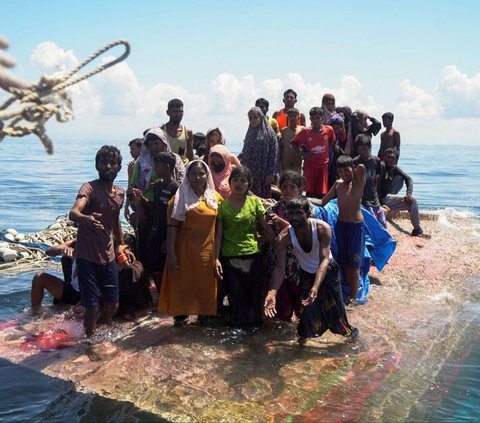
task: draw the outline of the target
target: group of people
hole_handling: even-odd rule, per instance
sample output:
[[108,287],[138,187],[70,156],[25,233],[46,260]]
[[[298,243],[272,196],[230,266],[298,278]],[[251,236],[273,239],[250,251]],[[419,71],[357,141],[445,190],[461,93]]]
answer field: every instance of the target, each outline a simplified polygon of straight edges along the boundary
[[[73,253],[75,286],[52,291],[45,274],[36,275],[32,285],[32,307],[39,307],[45,287],[60,301],[80,300],[85,310],[84,324],[87,337],[94,333],[97,324],[108,322],[116,311],[122,291],[118,274],[132,268],[127,285],[134,288],[138,280],[146,282],[137,285],[145,294],[151,281],[158,292],[158,311],[172,316],[177,327],[188,324],[190,316],[196,316],[200,324],[220,318],[236,327],[259,327],[267,316],[289,321],[296,315],[300,340],[321,335],[327,330],[354,339],[359,331],[348,323],[345,305],[356,302],[365,245],[365,230],[362,207],[378,219],[378,224],[386,226],[384,209],[409,210],[414,228],[412,235],[422,235],[412,181],[397,165],[400,152],[400,135],[393,127],[393,114],[385,113],[382,118],[386,130],[381,135],[380,158],[371,155],[371,137],[380,131],[381,123],[364,112],[336,106],[334,95],[324,94],[321,107],[313,107],[309,113],[311,125],[307,127],[305,115],[295,108],[297,94],[291,88],[284,93],[284,108],[268,116],[269,102],[261,97],[248,112],[249,123],[241,154],[237,157],[228,151],[222,131],[216,126],[204,134],[192,132],[182,124],[184,105],[178,98],[168,102],[168,122],[148,129],[138,138],[128,143],[133,160],[128,164],[128,190],[113,183],[122,165],[122,155],[115,146],[103,146],[96,154],[97,179],[82,185],[68,217],[79,226],[76,240],[55,248],[50,254]],[[124,215],[134,228],[136,241],[134,246],[126,247],[119,216],[125,201]],[[334,225],[328,224],[323,207],[336,197],[338,207]],[[408,187],[406,196],[397,195],[404,181]],[[348,298],[342,294],[342,282],[348,287]],[[335,238],[335,252],[330,248]]]

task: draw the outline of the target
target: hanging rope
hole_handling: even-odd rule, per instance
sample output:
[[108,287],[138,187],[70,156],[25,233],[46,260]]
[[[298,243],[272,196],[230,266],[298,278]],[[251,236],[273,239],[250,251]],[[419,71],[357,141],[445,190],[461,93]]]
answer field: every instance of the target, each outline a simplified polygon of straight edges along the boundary
[[[123,40],[117,40],[98,50],[65,75],[58,76],[54,75],[41,77],[37,83],[31,85],[26,89],[11,88],[9,92],[13,95],[0,107],[0,143],[5,136],[20,137],[30,134],[35,134],[40,138],[48,154],[53,154],[54,149],[52,142],[46,133],[45,124],[54,114],[58,122],[68,122],[73,116],[71,99],[65,90],[70,87],[88,78],[105,70],[126,59],[130,52],[130,46],[128,42]],[[74,76],[78,71],[107,51],[118,45],[123,45],[125,50],[121,56],[86,73]],[[19,124],[23,120],[33,124]]]

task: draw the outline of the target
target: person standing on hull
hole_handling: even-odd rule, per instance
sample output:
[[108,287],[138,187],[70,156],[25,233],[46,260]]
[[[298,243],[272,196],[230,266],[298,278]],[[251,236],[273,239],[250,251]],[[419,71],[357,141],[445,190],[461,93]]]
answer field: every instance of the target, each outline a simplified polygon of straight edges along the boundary
[[398,150],[398,155],[397,162],[400,155],[400,143],[401,145],[400,135],[399,131],[393,127],[394,114],[390,112],[387,112],[382,115],[382,122],[385,128],[385,131],[381,133],[381,144],[377,155],[381,161],[384,161],[384,156],[387,149],[394,148]]
[[[125,250],[122,230],[120,225],[119,214],[124,200],[125,190],[113,183],[121,168],[122,158],[119,150],[113,146],[104,145],[97,153],[95,160],[99,178],[83,184],[80,188],[73,206],[69,213],[69,218],[78,225],[76,253],[77,272],[82,303],[85,308],[84,326],[87,337],[91,336],[95,331],[97,323],[102,324],[110,322],[118,306],[119,294],[119,285],[117,268],[115,257],[125,254],[127,262],[131,263],[134,259],[133,255]],[[99,291],[102,295],[104,303],[99,315]]]
[[192,130],[188,129],[183,125],[181,123],[184,113],[184,105],[182,101],[178,99],[173,99],[168,102],[167,110],[166,112],[169,117],[169,121],[160,127],[164,130],[164,131],[168,139],[172,152],[179,155],[185,163],[194,159],[193,144],[193,135]]
[[[280,132],[285,127],[289,126],[287,113],[290,109],[294,108],[297,101],[297,93],[292,89],[288,89],[283,93],[283,98],[284,108],[279,110],[274,113],[272,117],[277,121]],[[304,114],[300,112],[297,124],[299,126],[306,126],[306,118]]]
[[276,314],[276,296],[285,276],[285,271],[287,250],[290,246],[299,263],[300,295],[303,306],[301,310],[297,331],[300,343],[311,337],[319,337],[328,329],[332,332],[352,339],[359,335],[359,331],[348,323],[347,317],[343,301],[340,281],[338,275],[338,266],[330,255],[330,247],[331,231],[329,226],[323,221],[311,218],[311,205],[306,198],[298,197],[286,203],[287,219],[291,226],[283,229],[278,238],[276,246],[277,259],[272,277],[271,287],[266,297],[264,305],[266,315],[273,318]]

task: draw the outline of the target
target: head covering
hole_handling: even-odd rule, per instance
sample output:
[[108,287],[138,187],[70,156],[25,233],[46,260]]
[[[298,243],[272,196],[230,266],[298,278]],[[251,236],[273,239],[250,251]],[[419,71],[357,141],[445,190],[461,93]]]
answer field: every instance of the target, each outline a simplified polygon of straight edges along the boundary
[[321,107],[324,113],[323,120],[323,124],[327,123],[328,121],[332,116],[335,112],[331,112],[327,107],[327,103],[326,105],[327,100],[335,100],[335,98],[333,94],[327,93],[323,95],[322,100],[322,105]]
[[231,155],[225,146],[221,145],[214,145],[210,150],[208,159],[208,163],[210,166],[210,160],[212,153],[216,153],[220,155],[225,163],[225,167],[221,172],[217,173],[212,171],[212,175],[216,190],[221,194],[224,199],[228,198],[231,192],[230,187],[228,180],[231,173],[233,167],[231,161]]
[[326,123],[328,124],[326,125],[340,124],[344,123],[344,121],[343,117],[339,114],[335,113],[330,118]]
[[248,113],[249,114],[253,112],[259,114],[261,118],[261,123],[256,127],[252,127],[250,124],[245,137],[244,145],[245,144],[258,141],[256,139],[267,139],[273,135],[276,140],[276,135],[274,131],[269,124],[265,116],[262,111],[259,107],[251,107]]
[[[215,188],[211,172],[207,164],[201,160],[193,160],[187,165],[186,172],[186,176],[175,195],[174,204],[172,214],[172,218],[181,221],[185,221],[187,212],[199,206],[200,203],[203,199],[208,207],[216,210],[218,207]],[[203,163],[207,171],[207,179],[206,188],[202,196],[198,197],[195,193],[190,183],[188,176],[191,167],[199,163]]]
[[[146,141],[148,134],[154,134],[163,143],[167,152],[171,152],[171,148],[167,137],[161,127],[157,126],[157,127],[152,128],[146,132],[142,146],[140,155],[138,160],[139,164],[137,180],[137,187],[143,192],[147,191],[149,187],[153,165],[153,159],[147,144]],[[182,160],[177,154],[173,153],[175,155],[176,161],[173,178],[179,183],[183,181],[185,174],[185,166]]]
[[[367,131],[369,126],[365,119],[369,116],[367,112],[362,110],[355,110],[352,114],[350,124],[347,131],[347,140],[345,149],[345,153],[351,155],[355,153],[354,146],[354,133],[363,133]],[[362,123],[359,118],[360,116],[364,118]],[[356,128],[351,128],[353,124]]]

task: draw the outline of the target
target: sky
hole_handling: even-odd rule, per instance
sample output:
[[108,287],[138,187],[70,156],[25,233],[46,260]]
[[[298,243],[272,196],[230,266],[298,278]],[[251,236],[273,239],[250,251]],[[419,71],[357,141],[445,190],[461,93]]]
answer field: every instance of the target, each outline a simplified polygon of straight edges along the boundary
[[[16,74],[33,83],[42,76],[69,70],[96,50],[116,39],[128,40],[132,51],[126,61],[69,89],[75,118],[67,123],[47,122],[47,132],[54,141],[68,139],[114,141],[128,141],[141,135],[144,129],[165,122],[167,102],[173,98],[181,98],[185,105],[184,124],[195,132],[218,126],[224,131],[227,141],[239,150],[248,126],[247,112],[258,97],[270,100],[270,113],[283,107],[282,94],[289,87],[298,92],[297,107],[306,114],[311,107],[320,105],[323,94],[329,92],[335,95],[337,104],[365,110],[378,119],[386,110],[395,114],[394,126],[400,131],[403,144],[478,144],[480,129],[480,24],[480,2],[476,0],[448,1],[437,0],[357,1],[297,1],[271,0],[214,1],[160,0],[114,1],[32,1],[2,2],[2,21],[0,31],[10,42],[9,54],[17,59]],[[122,48],[116,47],[96,63],[121,54]],[[0,93],[0,102],[8,97]]]

